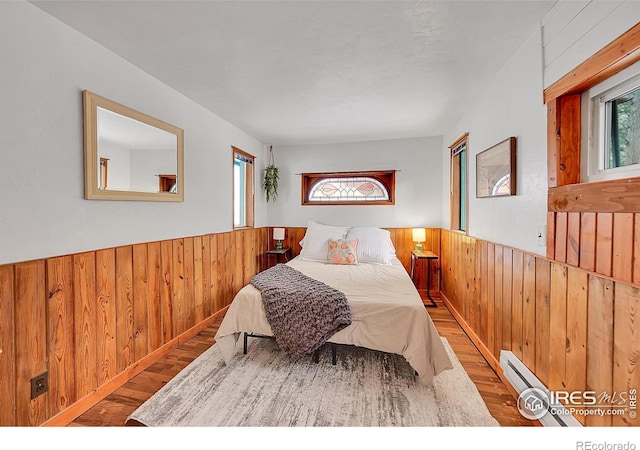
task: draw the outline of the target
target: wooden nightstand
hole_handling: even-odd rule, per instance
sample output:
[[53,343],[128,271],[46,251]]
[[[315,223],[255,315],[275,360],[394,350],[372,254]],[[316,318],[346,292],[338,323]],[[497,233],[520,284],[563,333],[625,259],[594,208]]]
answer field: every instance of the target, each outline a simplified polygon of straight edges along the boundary
[[432,260],[437,260],[439,256],[430,251],[411,251],[411,279],[415,281],[414,279],[415,263],[417,259],[422,259],[427,260],[427,296],[431,303],[424,306],[431,307],[438,307],[434,300],[431,296],[430,291],[431,263]]
[[267,250],[266,252],[268,257],[271,255],[275,255],[276,259],[276,263],[281,262],[288,262],[289,260],[289,256],[291,252],[291,248],[284,248],[282,249],[275,249]]

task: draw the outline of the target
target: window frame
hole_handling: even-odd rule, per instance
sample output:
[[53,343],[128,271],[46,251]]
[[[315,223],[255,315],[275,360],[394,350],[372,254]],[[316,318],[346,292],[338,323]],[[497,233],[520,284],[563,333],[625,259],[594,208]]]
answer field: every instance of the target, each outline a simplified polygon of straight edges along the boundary
[[[301,173],[301,205],[306,206],[341,206],[348,205],[352,206],[359,205],[395,205],[395,186],[396,170],[376,170],[372,171],[354,171],[332,172],[323,172]],[[388,200],[359,201],[355,200],[319,201],[308,200],[311,193],[311,188],[321,181],[334,178],[357,178],[362,177],[371,178],[380,183],[386,190],[388,194]]]
[[[254,228],[255,210],[255,156],[236,147],[232,146],[232,221],[234,230]],[[236,224],[235,215],[236,217],[236,175],[235,170],[236,160],[240,160],[236,156],[236,154],[251,161],[245,161],[245,168],[250,168],[248,175],[245,171],[244,180],[244,215],[244,224]]]
[[[467,234],[469,226],[468,219],[469,179],[468,175],[469,157],[468,133],[465,133],[449,146],[450,154],[450,230]],[[464,192],[462,192],[462,175],[464,175]],[[458,151],[463,145],[465,150]],[[464,166],[462,163],[464,155]]]
[[626,93],[640,88],[640,61],[606,79],[583,93],[581,99],[582,109],[584,113],[582,117],[582,127],[586,132],[582,133],[581,147],[586,150],[581,153],[582,165],[581,182],[587,182],[622,179],[623,178],[640,176],[640,164],[636,164],[610,168],[608,166],[610,140],[608,135],[610,130],[610,115],[607,110],[608,103]]
[[[640,61],[640,22],[608,44],[574,69],[544,90],[543,98],[547,108],[548,209],[547,242],[547,257],[553,260],[553,237],[555,212],[590,212],[603,213],[640,212],[634,194],[640,186],[640,177],[632,177],[619,179],[588,182],[581,180],[581,164],[584,159],[586,150],[582,145],[585,130],[581,128],[584,115],[580,114],[581,96],[587,90]],[[611,202],[611,192],[616,192],[615,202]],[[588,197],[589,202],[582,201]]]

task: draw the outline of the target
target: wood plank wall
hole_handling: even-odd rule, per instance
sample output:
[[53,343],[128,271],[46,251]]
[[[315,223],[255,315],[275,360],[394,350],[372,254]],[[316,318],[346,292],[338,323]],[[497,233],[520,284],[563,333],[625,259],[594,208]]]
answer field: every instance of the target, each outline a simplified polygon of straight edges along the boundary
[[579,212],[549,211],[547,225],[548,240],[547,253],[548,258],[619,280],[640,287],[640,213],[622,212]]
[[[394,245],[398,259],[401,261],[408,273],[410,273],[411,263],[411,252],[416,244],[412,240],[412,228],[384,228],[391,232],[391,239]],[[283,247],[292,249],[292,257],[299,255],[301,250],[300,242],[303,238],[306,231],[306,227],[285,227],[285,238],[283,242]],[[426,240],[423,244],[425,250],[431,251],[440,256],[440,228],[426,228]],[[414,281],[418,290],[426,290],[428,265],[424,260],[416,264]],[[429,288],[433,296],[439,296],[440,292],[439,275],[440,264],[439,260],[433,260],[430,266],[431,272],[430,280],[431,284]],[[269,238],[269,248],[274,248],[276,242]],[[268,233],[269,237],[273,236],[272,228],[269,228]],[[270,265],[275,264],[275,258],[272,257],[269,263]]]
[[[41,424],[102,390],[102,398],[110,392],[104,387],[120,378],[126,381],[127,372],[145,363],[152,353],[190,333],[194,334],[207,324],[206,320],[227,306],[237,291],[266,266],[267,228],[260,228],[131,245],[0,266],[0,426],[32,426]],[[48,371],[49,391],[32,400],[30,396],[30,378]]]
[[[628,283],[596,274],[592,271],[501,245],[495,244],[442,229],[441,265],[442,269],[442,295],[497,372],[501,372],[498,364],[501,349],[510,350],[551,390],[589,390],[612,393],[628,392],[640,386],[640,330],[640,289]],[[581,423],[590,426],[639,426],[640,420],[627,414],[621,416],[577,416]],[[615,252],[611,246],[608,256]]]
[[[159,357],[163,349],[191,336],[207,325],[207,321],[229,305],[235,294],[256,273],[271,264],[264,251],[274,246],[271,229],[260,228],[130,245],[0,266],[0,380],[0,426],[34,426],[48,423],[60,425],[80,414]],[[410,271],[411,233],[410,229],[389,229],[399,258]],[[32,400],[30,394],[30,378],[48,372],[49,388],[46,393]],[[287,228],[285,246],[291,246],[294,256],[300,253],[299,241],[304,237],[305,228]],[[427,229],[425,248],[440,255],[440,229]],[[439,292],[438,261],[432,264],[432,292]],[[426,287],[426,269],[421,265],[416,272],[416,284]]]

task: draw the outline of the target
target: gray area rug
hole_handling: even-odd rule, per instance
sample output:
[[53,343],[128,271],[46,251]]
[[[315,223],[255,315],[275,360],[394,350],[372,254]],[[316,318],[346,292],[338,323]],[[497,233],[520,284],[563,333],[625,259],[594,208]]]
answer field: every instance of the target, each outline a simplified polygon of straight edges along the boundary
[[428,387],[420,383],[413,370],[402,356],[350,346],[338,346],[336,366],[331,365],[331,353],[328,346],[322,351],[319,363],[314,363],[311,356],[293,360],[282,353],[272,339],[250,339],[248,354],[236,356],[230,365],[226,366],[215,344],[185,368],[128,417],[145,425],[158,427],[215,426],[297,427],[306,426],[377,427],[400,426],[499,426],[498,422],[491,416],[477,389],[464,370],[447,341],[443,341],[455,367],[436,376],[434,386]]

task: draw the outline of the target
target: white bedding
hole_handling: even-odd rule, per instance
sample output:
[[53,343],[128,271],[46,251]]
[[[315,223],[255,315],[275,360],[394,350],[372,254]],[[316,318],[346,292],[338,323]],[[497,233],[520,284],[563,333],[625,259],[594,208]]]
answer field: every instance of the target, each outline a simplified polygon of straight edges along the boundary
[[[440,337],[413,283],[399,260],[395,257],[391,265],[364,264],[354,265],[336,265],[303,260],[298,257],[286,263],[313,278],[342,291],[346,296],[352,312],[352,324],[334,334],[328,342],[353,345],[381,351],[403,355],[425,384],[431,384],[435,375],[453,367]],[[269,336],[273,335],[264,310],[260,291],[250,284],[241,289],[233,300],[216,334],[215,338],[227,364],[241,348],[239,341],[241,332],[251,332]]]

